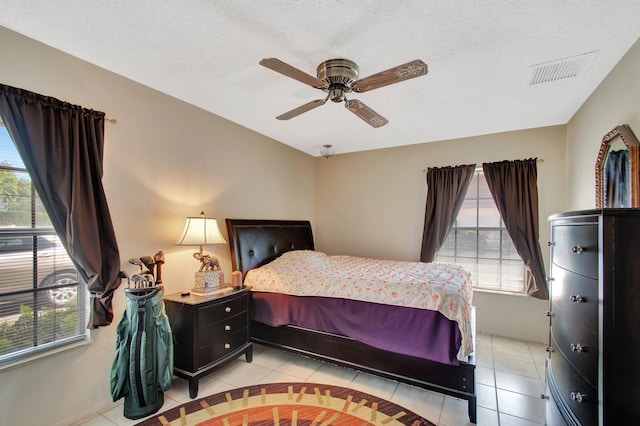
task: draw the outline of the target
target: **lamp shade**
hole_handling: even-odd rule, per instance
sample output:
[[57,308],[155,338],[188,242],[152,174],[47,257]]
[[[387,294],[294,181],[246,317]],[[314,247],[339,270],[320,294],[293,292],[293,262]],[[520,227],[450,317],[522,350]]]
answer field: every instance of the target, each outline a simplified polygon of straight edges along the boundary
[[202,213],[202,216],[196,217],[187,217],[185,223],[184,228],[180,237],[176,243],[177,245],[194,246],[202,246],[216,244],[225,244],[226,242],[221,233],[216,219],[210,218],[206,218]]

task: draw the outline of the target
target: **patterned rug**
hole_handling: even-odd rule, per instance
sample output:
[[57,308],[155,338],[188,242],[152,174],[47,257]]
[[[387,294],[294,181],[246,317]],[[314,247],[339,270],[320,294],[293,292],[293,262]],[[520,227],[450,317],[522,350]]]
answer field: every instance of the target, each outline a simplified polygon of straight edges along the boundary
[[234,389],[191,401],[158,414],[138,424],[142,426],[162,425],[199,426],[226,425],[232,426],[239,425],[278,425],[283,426],[332,425],[336,426],[367,425],[379,425],[434,426],[433,424],[414,413],[384,399],[351,389],[321,384],[307,383],[273,383]]

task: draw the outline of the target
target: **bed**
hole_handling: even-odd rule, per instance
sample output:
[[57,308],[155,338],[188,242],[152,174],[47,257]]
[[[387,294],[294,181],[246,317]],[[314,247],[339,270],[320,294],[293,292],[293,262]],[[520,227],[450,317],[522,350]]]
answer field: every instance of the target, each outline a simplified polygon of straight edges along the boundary
[[[253,342],[285,350],[467,400],[469,418],[472,423],[476,423],[475,354],[465,345],[463,335],[469,337],[475,334],[473,315],[470,315],[470,330],[465,330],[454,320],[444,317],[442,313],[412,306],[390,306],[367,300],[350,300],[323,295],[313,297],[264,291],[252,290],[252,305],[251,338]],[[323,255],[314,253],[313,233],[309,221],[226,219],[230,245],[233,271],[242,271],[243,276],[255,269],[253,274],[281,261],[286,257],[307,254],[317,257]],[[413,333],[425,333],[415,323],[429,329],[431,339],[415,338]],[[353,323],[354,317],[367,319],[349,327],[343,324]],[[384,328],[390,328],[403,332],[385,334]],[[434,343],[416,347],[416,341]],[[346,323],[339,320],[342,315],[346,316]]]

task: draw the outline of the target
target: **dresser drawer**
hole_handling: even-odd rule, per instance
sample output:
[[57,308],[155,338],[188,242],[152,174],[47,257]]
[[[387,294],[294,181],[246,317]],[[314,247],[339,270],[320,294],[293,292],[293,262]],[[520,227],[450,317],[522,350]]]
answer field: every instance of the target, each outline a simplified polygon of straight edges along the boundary
[[199,322],[200,329],[206,327],[225,318],[230,317],[247,310],[248,302],[248,298],[247,293],[239,297],[206,306],[201,307],[198,312]]
[[553,262],[563,268],[588,277],[598,278],[598,225],[594,223],[591,224],[577,225],[557,225],[552,227],[553,255]]
[[557,396],[558,394],[557,384],[550,374],[550,371],[547,367],[545,381],[545,393],[547,397],[545,404],[545,418],[547,426],[565,426],[578,424],[572,413],[561,404],[561,398]]
[[556,352],[551,354],[550,373],[558,387],[559,396],[583,426],[594,425],[598,425],[598,394],[596,389],[585,381],[582,377],[568,362],[560,353]]
[[575,323],[589,330],[598,331],[599,299],[599,289],[597,280],[581,276],[552,265],[551,270],[551,275],[552,279],[550,283],[551,290],[552,310],[558,308],[564,311],[568,321]]
[[202,341],[200,346],[196,351],[196,363],[199,369],[207,366],[207,365],[220,360],[228,355],[232,354],[248,342],[248,329],[244,328],[233,333],[226,335],[222,339],[208,337],[205,341]]
[[200,347],[209,345],[213,341],[221,341],[228,338],[228,336],[238,331],[247,327],[248,321],[248,315],[246,310],[244,312],[209,325],[205,327],[201,327],[199,331],[199,335],[198,339]]
[[598,381],[598,345],[597,334],[587,332],[575,323],[568,326],[566,321],[562,320],[553,325],[551,329],[551,344],[555,351],[561,353],[567,360],[586,380],[592,386],[597,387]]
[[598,378],[598,288],[596,280],[565,271],[557,266],[552,266],[554,278],[551,282],[552,298],[551,309],[553,313],[551,320],[551,334],[554,341],[553,346],[562,353],[567,359],[587,380],[591,384],[596,386]]

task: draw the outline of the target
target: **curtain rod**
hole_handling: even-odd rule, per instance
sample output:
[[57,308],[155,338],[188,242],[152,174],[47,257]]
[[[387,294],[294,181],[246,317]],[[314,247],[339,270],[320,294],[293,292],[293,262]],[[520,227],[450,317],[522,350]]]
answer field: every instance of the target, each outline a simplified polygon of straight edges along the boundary
[[105,117],[105,121],[111,124],[115,125],[117,124],[117,120],[112,118],[109,118]]
[[[543,163],[544,161],[544,159],[538,158],[536,160],[537,163]],[[423,173],[426,173],[428,169],[426,167],[424,170],[423,168]],[[482,166],[477,166],[479,167],[477,167],[475,168],[479,169],[477,168],[482,169]]]

